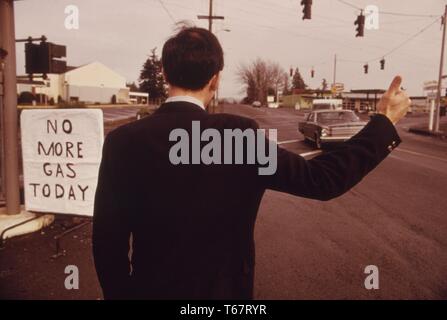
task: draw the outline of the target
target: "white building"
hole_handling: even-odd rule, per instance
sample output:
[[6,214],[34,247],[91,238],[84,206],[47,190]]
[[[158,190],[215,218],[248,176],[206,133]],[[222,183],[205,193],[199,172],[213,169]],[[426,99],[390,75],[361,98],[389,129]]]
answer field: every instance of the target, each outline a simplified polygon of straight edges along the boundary
[[[28,84],[18,84],[18,92],[29,91],[37,94],[39,93],[47,95],[49,100],[52,98],[56,103],[60,98],[66,101],[79,101],[89,104],[102,103],[100,104],[112,103],[113,99],[117,104],[130,103],[129,88],[126,87],[126,79],[118,73],[99,62],[94,62],[70,69],[65,74],[50,74],[44,85],[33,86]],[[146,102],[148,99],[148,94],[141,93],[146,96]]]

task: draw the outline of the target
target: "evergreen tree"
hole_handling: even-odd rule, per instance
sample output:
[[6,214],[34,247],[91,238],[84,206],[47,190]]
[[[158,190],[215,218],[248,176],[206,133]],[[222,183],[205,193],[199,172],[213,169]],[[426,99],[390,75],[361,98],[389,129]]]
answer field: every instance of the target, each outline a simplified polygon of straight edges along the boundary
[[300,73],[298,68],[296,68],[293,76],[292,83],[292,88],[295,89],[306,89],[307,87]]
[[165,83],[162,72],[162,64],[156,53],[156,48],[151,50],[151,54],[144,64],[140,74],[139,85],[140,91],[149,93],[149,99],[163,99],[167,96],[166,92]]
[[129,82],[131,83],[126,83],[126,85],[132,93],[133,92],[139,92],[140,90],[136,84],[135,82]]

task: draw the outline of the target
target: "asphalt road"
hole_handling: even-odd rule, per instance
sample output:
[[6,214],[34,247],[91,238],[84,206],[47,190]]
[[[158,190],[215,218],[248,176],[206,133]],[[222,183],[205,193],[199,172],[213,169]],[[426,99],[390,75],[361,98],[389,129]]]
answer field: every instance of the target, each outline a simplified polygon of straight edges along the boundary
[[[447,142],[434,138],[407,133],[407,127],[429,121],[426,116],[409,116],[398,124],[398,130],[403,142],[396,150],[358,185],[346,194],[329,202],[309,200],[271,191],[266,192],[259,211],[255,234],[257,254],[255,297],[262,299],[447,299]],[[315,148],[304,143],[302,135],[296,131],[297,122],[302,119],[302,113],[290,110],[255,109],[248,107],[226,107],[226,111],[249,115],[256,119],[263,128],[278,128],[280,146],[301,154],[312,152]],[[367,275],[363,271],[367,265],[376,265],[379,271],[379,290],[365,290],[364,281]]]
[[104,122],[106,122],[122,120],[128,119],[130,117],[135,117],[137,113],[141,108],[140,106],[134,107],[136,106],[128,106],[130,107],[125,107],[117,108],[111,107],[107,108],[103,108],[103,114]]
[[[403,142],[393,153],[358,185],[346,194],[329,202],[320,202],[271,191],[266,192],[259,211],[255,232],[256,254],[255,298],[263,299],[447,299],[447,199],[445,195],[447,183],[447,142],[435,138],[407,133],[408,126],[428,122],[426,117],[411,116],[403,120],[397,127]],[[90,227],[84,228],[66,237],[61,243],[67,254],[55,260],[50,258],[54,251],[53,236],[63,231],[71,221],[59,218],[53,225],[42,232],[13,239],[7,242],[6,247],[0,254],[0,298],[79,299],[97,299],[101,296],[92,262],[91,251]],[[316,153],[312,145],[304,144],[302,135],[297,132],[297,122],[303,119],[303,113],[285,109],[256,109],[248,106],[225,105],[223,111],[252,117],[264,128],[277,128],[280,146],[312,158]],[[76,264],[80,271],[80,290],[66,290],[63,283],[65,278],[64,269],[67,264]],[[369,265],[376,265],[379,271],[379,290],[368,290],[364,288],[365,268]],[[106,109],[104,113],[106,119],[116,119],[135,111]]]

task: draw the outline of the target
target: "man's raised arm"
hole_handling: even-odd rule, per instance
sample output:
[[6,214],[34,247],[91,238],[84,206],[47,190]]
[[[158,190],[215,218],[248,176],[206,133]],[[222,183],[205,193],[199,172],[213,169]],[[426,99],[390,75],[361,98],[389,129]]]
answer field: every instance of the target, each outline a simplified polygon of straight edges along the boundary
[[273,176],[262,176],[261,179],[267,188],[309,198],[321,200],[328,200],[336,197],[346,192],[355,185],[384,159],[401,141],[394,126],[406,113],[411,102],[407,95],[401,89],[401,76],[396,76],[387,91],[383,96],[377,106],[378,112],[362,130],[334,151],[326,152],[310,160],[306,160],[300,156],[278,147],[277,170]]

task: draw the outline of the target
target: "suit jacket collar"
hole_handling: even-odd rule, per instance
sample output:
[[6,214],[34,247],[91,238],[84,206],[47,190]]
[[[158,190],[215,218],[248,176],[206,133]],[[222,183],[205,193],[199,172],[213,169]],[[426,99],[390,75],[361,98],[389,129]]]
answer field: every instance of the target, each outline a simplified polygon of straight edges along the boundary
[[169,113],[188,112],[199,112],[206,113],[207,111],[203,109],[199,106],[193,103],[188,102],[184,101],[180,101],[176,102],[169,102],[161,104],[159,108],[154,112],[157,113]]

